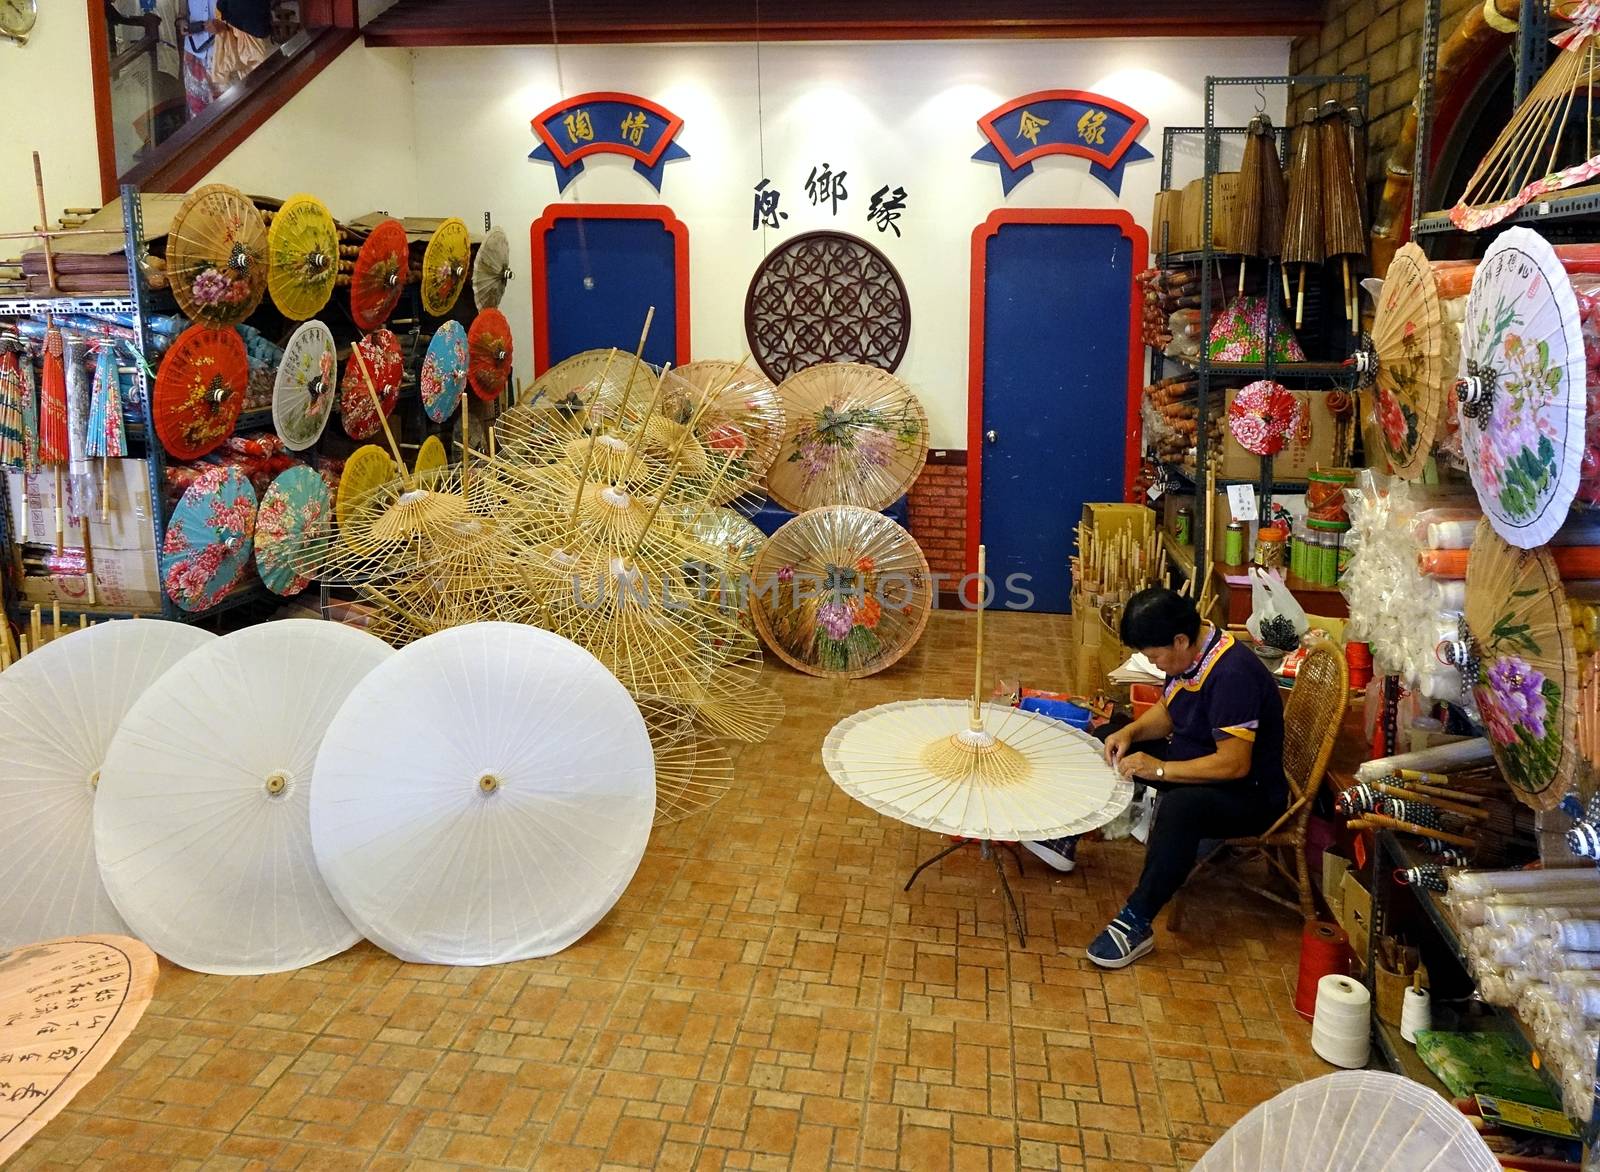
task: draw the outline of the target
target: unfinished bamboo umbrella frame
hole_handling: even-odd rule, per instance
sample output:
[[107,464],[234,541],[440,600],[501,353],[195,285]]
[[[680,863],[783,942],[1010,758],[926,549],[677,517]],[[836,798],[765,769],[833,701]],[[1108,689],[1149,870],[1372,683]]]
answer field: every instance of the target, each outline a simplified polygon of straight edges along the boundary
[[0,792],[8,813],[0,823],[0,878],[9,894],[0,909],[0,950],[67,933],[127,931],[125,923],[105,891],[94,852],[93,811],[107,749],[128,710],[158,678],[188,654],[214,641],[217,637],[192,625],[154,620],[108,622],[52,640],[26,656],[0,676]]
[[344,952],[360,938],[327,891],[312,850],[311,809],[317,781],[316,764],[324,733],[360,680],[394,654],[380,639],[342,624],[314,620],[290,620],[255,625],[208,643],[161,676],[127,712],[107,753],[95,810],[95,844],[102,875],[112,900],[139,936],[165,957],[195,971],[229,974],[282,972]]
[[[1051,839],[1097,829],[1125,811],[1132,799],[1132,785],[1105,762],[1100,743],[1064,723],[1039,714],[985,702],[983,660],[983,598],[977,610],[973,689],[970,698],[898,701],[862,711],[836,724],[823,743],[823,762],[835,784],[856,800],[909,825],[957,837],[957,842],[915,868],[904,888],[908,891],[923,870],[965,846],[976,843],[995,868],[1018,933],[1025,945],[1026,927],[993,844]],[[986,552],[980,545],[978,575],[982,584],[986,569]]]

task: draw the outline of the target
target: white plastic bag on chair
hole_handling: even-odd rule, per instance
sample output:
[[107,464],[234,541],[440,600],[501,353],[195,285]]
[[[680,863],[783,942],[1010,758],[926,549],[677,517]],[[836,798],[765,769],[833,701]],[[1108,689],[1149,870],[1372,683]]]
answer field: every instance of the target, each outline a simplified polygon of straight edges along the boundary
[[1252,611],[1246,624],[1247,629],[1256,642],[1262,642],[1261,622],[1274,615],[1283,615],[1292,621],[1297,636],[1303,636],[1309,628],[1309,621],[1302,607],[1281,578],[1258,567],[1250,569],[1252,584]]

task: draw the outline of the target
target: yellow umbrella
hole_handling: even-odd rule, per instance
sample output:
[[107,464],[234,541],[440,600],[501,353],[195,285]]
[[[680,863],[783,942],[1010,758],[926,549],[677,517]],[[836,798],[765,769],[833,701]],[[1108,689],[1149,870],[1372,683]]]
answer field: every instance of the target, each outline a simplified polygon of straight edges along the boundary
[[268,287],[274,302],[285,317],[297,321],[306,320],[320,311],[330,298],[338,275],[339,238],[337,226],[327,208],[313,196],[294,195],[272,214],[268,237]]
[[466,224],[458,218],[450,218],[441,223],[431,237],[424,253],[421,286],[423,308],[430,316],[441,317],[451,312],[466,284],[469,269],[470,245]]

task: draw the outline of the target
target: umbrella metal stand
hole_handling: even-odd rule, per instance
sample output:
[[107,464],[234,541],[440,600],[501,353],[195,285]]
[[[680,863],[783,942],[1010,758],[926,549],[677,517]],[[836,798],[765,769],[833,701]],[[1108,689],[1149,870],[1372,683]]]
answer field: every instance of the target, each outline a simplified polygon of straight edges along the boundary
[[[958,838],[948,847],[921,863],[915,868],[903,889],[908,892],[923,871],[964,847],[975,845],[979,848],[980,857],[992,862],[997,874],[1005,901],[1011,913],[1021,946],[1026,948],[1026,930],[1023,915],[1010,887],[1003,865],[1001,855],[994,848],[996,844],[987,840]],[[1022,856],[1015,842],[998,843],[1009,850],[1015,860],[1020,875],[1024,873]]]

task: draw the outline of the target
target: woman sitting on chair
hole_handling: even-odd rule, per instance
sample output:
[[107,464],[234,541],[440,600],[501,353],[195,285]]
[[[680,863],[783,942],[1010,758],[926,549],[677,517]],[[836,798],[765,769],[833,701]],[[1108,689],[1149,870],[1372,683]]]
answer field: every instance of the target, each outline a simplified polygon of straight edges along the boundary
[[[1124,907],[1088,947],[1088,958],[1104,968],[1126,967],[1153,948],[1153,918],[1177,892],[1195,865],[1200,842],[1261,833],[1282,813],[1288,798],[1283,769],[1283,705],[1271,674],[1255,654],[1224,631],[1204,623],[1191,600],[1159,586],[1140,592],[1127,601],[1119,628],[1122,643],[1141,652],[1167,677],[1161,700],[1136,719],[1105,737],[1105,757],[1123,776],[1162,791],[1140,880]],[[1074,843],[1060,841],[1027,845],[1060,869],[1070,869]]]

